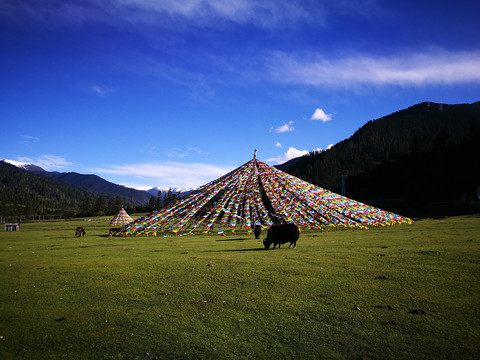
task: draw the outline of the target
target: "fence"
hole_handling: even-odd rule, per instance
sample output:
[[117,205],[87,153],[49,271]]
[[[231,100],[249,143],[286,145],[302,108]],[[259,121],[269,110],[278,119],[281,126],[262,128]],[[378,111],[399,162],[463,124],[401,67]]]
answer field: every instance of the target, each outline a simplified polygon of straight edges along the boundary
[[20,223],[30,221],[40,221],[59,220],[64,219],[64,215],[62,214],[51,214],[47,215],[22,215],[18,216],[10,215],[0,215],[0,224],[10,223]]

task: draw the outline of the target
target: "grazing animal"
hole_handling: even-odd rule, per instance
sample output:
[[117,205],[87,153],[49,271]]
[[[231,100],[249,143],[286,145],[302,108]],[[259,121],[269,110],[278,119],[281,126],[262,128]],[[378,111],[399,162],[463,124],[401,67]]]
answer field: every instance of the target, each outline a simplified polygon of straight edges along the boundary
[[254,228],[254,233],[255,239],[260,239],[261,231],[261,225],[255,225]]
[[83,227],[80,226],[76,228],[75,237],[80,237],[85,236],[86,232]]
[[111,228],[109,231],[109,235],[112,236],[112,235],[120,230],[120,228]]
[[289,249],[293,244],[293,248],[296,248],[296,243],[299,237],[299,230],[296,224],[292,224],[288,223],[288,224],[273,225],[268,229],[267,236],[263,241],[265,249],[269,249],[272,243],[274,244],[274,249],[278,245],[279,249],[281,244],[286,244],[284,243],[290,242]]

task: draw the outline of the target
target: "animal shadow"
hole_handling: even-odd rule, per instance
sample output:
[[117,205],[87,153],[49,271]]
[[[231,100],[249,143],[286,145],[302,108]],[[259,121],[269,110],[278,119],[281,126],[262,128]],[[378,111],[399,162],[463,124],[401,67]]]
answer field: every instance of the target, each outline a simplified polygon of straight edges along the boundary
[[219,239],[215,241],[238,241],[249,240],[246,238],[236,238],[234,239]]

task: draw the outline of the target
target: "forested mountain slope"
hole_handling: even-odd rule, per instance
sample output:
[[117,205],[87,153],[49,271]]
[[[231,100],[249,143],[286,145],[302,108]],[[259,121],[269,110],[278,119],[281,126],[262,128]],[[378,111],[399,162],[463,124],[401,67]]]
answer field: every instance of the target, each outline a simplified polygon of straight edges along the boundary
[[480,101],[472,104],[450,105],[424,102],[373,121],[369,121],[349,138],[335,145],[331,149],[321,153],[302,157],[293,164],[288,162],[277,167],[293,175],[310,182],[323,187],[334,189],[336,184],[340,183],[341,175],[352,176],[374,168],[384,163],[395,161],[404,156],[422,152],[429,152],[436,147],[460,142],[468,138],[472,132],[480,127]]
[[143,206],[148,203],[151,196],[148,192],[135,189],[112,183],[96,175],[90,174],[81,174],[73,172],[44,172],[38,174],[58,181],[76,188],[92,192],[97,195],[103,194],[110,194],[113,196],[120,196],[139,206]]
[[51,214],[62,214],[66,217],[87,214],[91,213],[95,200],[93,194],[73,188],[46,177],[40,176],[33,174],[2,161],[0,161],[0,215]]
[[346,196],[389,210],[407,215],[411,217],[441,215],[451,215],[471,213],[480,213],[480,127],[471,133],[470,137],[458,143],[437,143],[431,151],[417,152],[404,156],[393,162],[386,162],[381,165],[346,179]]

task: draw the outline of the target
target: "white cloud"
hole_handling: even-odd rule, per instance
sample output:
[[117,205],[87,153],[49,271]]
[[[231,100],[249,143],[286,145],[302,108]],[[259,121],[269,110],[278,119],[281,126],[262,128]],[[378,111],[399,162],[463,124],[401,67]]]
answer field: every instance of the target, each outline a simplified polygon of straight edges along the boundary
[[65,167],[73,165],[74,163],[67,161],[64,157],[53,155],[40,155],[39,157],[35,158],[23,157],[19,157],[18,160],[19,162],[26,163],[34,164],[48,171],[57,170],[65,168]]
[[295,122],[291,121],[287,124],[285,124],[279,127],[275,128],[271,127],[270,130],[271,131],[273,131],[279,133],[289,132],[294,131],[294,127],[291,125]]
[[273,158],[268,159],[265,161],[269,162],[273,162],[277,164],[281,164],[294,158],[309,154],[309,151],[305,150],[299,150],[293,147],[289,147],[289,148],[283,155]]
[[39,141],[39,138],[34,136],[19,134],[21,135],[19,135],[21,139],[20,139],[19,143],[26,145],[29,145],[35,143]]
[[312,150],[312,151],[303,150],[299,150],[293,147],[289,147],[289,148],[284,154],[277,157],[273,158],[266,159],[267,162],[271,162],[277,164],[281,164],[286,162],[292,159],[313,153],[320,153],[328,150],[330,149],[335,145],[331,144],[327,146],[325,150],[321,148],[317,148]]
[[[168,162],[154,163],[124,164],[126,165],[110,165],[104,168],[89,169],[95,173],[117,175],[123,175],[130,178],[147,179],[153,186],[192,188],[196,188],[218,178],[234,169],[228,166],[218,166],[200,163],[184,163],[169,161]],[[135,181],[139,183],[146,181]]]
[[282,148],[282,147],[281,143],[278,142],[274,145],[277,147]]
[[186,149],[197,154],[202,155],[207,155],[210,153],[206,151],[205,151],[198,147],[190,146],[186,146]]
[[92,85],[90,89],[93,92],[101,97],[103,97],[112,92],[113,90],[112,88],[104,86],[96,85]]
[[332,114],[326,114],[323,109],[319,108],[317,108],[314,113],[311,117],[310,119],[313,120],[319,120],[323,122],[326,122],[332,119]]
[[22,135],[22,134],[19,136],[28,141],[38,141],[39,139],[38,137],[27,135]]
[[182,17],[196,23],[206,24],[207,23],[211,26],[217,26],[219,22],[215,20],[220,19],[242,24],[250,23],[256,26],[267,27],[282,25],[300,20],[309,20],[312,18],[309,12],[304,7],[299,4],[288,2],[245,0],[185,0],[181,1],[173,0],[160,1],[142,0],[116,0],[112,2],[119,13],[135,21],[147,21],[151,22],[153,18],[166,15],[171,19]]
[[318,55],[303,57],[285,53],[276,53],[271,59],[270,68],[272,77],[280,82],[317,86],[383,85],[390,85],[415,86],[431,84],[457,84],[471,82],[480,82],[480,51],[472,51],[446,52],[438,49],[423,53],[408,53],[397,56],[381,57],[368,54],[357,54],[349,57],[339,58],[329,58]]
[[205,151],[198,147],[191,146],[187,146],[184,148],[174,148],[168,153],[167,154],[168,157],[173,158],[183,158],[191,156],[196,154],[201,155],[209,155],[209,151]]
[[176,151],[167,153],[167,156],[171,158],[183,158],[191,156],[187,153],[174,150]]
[[138,183],[128,182],[122,182],[117,184],[122,185],[126,187],[131,188],[138,190],[147,191],[151,189],[156,187],[156,185],[147,185]]
[[156,26],[176,25],[183,19],[195,24],[207,25],[212,27],[221,26],[226,21],[242,24],[251,24],[262,27],[275,27],[301,20],[306,21],[314,20],[309,10],[300,4],[288,2],[246,0],[161,0],[113,0],[106,2],[94,0],[46,1],[40,3],[28,0],[10,4],[5,6],[4,12],[14,18],[19,18],[20,13],[38,21],[53,24],[62,24],[68,26],[77,26],[94,22],[145,24]]
[[0,160],[15,166],[20,167],[24,167],[22,166],[27,165],[30,163],[28,163],[17,161],[6,159],[0,159]]

